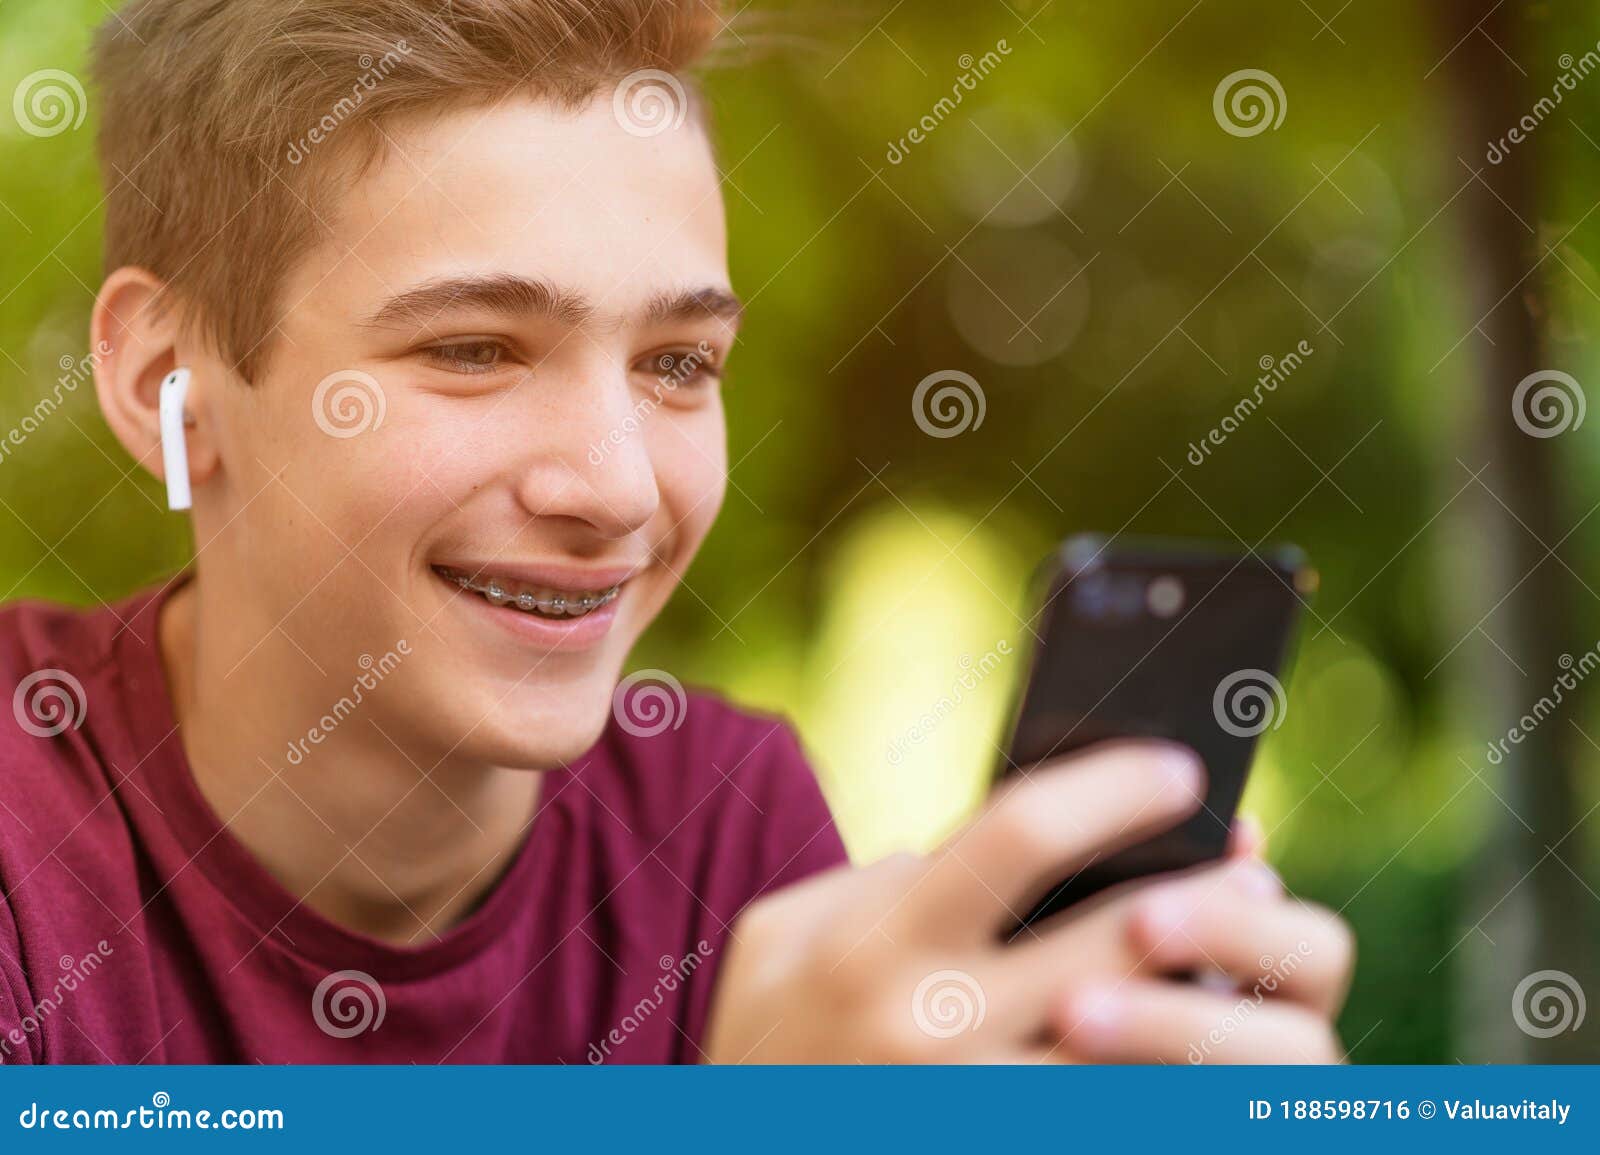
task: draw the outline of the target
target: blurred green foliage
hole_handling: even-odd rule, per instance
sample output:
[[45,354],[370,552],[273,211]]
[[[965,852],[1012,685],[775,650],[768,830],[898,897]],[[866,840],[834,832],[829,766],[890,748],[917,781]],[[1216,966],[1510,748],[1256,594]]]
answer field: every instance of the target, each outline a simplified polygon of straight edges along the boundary
[[[1018,662],[1008,659],[912,742],[906,737],[1001,640],[1020,653],[1027,571],[1057,538],[1084,529],[1301,544],[1323,575],[1291,682],[1286,722],[1269,736],[1247,804],[1271,829],[1270,856],[1300,893],[1341,910],[1356,926],[1363,956],[1342,1028],[1357,1061],[1454,1061],[1460,943],[1478,918],[1463,883],[1497,813],[1470,704],[1474,572],[1481,543],[1452,497],[1470,481],[1465,367],[1482,349],[1462,300],[1471,254],[1438,216],[1484,160],[1456,156],[1441,132],[1452,111],[1426,6],[1347,6],[1328,29],[1302,4],[996,3],[796,6],[738,25],[733,62],[709,76],[738,285],[751,307],[727,387],[733,481],[719,527],[637,659],[797,720],[857,858],[934,842],[982,797]],[[0,465],[0,593],[91,603],[129,592],[182,564],[187,537],[103,427],[88,387]],[[87,345],[86,315],[97,283],[101,194],[91,157],[94,93],[82,128],[38,140],[0,114],[0,427],[13,427]],[[0,9],[0,96],[43,67],[82,73],[88,30],[107,14],[99,0],[16,0]],[[1539,132],[1559,163],[1537,223],[1558,238],[1591,207],[1600,80],[1589,80]],[[1593,226],[1564,243],[1553,338],[1558,365],[1583,377],[1600,283],[1588,256]],[[912,418],[911,392],[929,372],[971,372],[986,396],[984,422],[953,438],[928,437]],[[1271,71],[1286,95],[1282,126],[1247,138],[1221,131],[1211,99],[1221,77],[1244,67]],[[1523,68],[1545,89],[1560,54],[1594,46],[1597,17],[1533,4]],[[1189,451],[1299,341],[1313,349],[1255,413],[1197,465]],[[1575,520],[1600,468],[1592,425],[1564,440]],[[951,110],[934,110],[989,51],[997,61]],[[1600,618],[1586,598],[1573,652],[1600,637]],[[1568,544],[1592,564],[1600,538],[1590,522]],[[891,148],[927,115],[937,124],[893,162]],[[1595,878],[1592,829],[1572,852]],[[1600,721],[1586,698],[1573,718],[1587,731]]]

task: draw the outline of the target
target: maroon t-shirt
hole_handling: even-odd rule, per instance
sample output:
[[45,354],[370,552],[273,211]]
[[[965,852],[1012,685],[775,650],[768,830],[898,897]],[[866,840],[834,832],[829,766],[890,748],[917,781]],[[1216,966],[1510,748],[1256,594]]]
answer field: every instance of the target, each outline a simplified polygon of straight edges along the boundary
[[0,609],[0,685],[13,709],[0,709],[0,1062],[696,1062],[715,978],[737,913],[756,896],[845,860],[844,850],[798,743],[781,723],[744,714],[713,698],[691,694],[680,728],[637,738],[612,725],[588,755],[548,775],[539,809],[513,862],[480,907],[441,938],[411,950],[345,930],[297,901],[233,837],[199,792],[184,756],[155,639],[161,596],[146,593],[107,610],[85,613],[34,603]]

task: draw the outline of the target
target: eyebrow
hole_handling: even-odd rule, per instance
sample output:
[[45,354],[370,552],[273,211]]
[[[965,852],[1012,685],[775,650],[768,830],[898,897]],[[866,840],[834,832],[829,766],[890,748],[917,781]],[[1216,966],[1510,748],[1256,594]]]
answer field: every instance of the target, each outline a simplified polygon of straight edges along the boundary
[[[601,317],[594,303],[581,293],[568,290],[543,279],[508,273],[463,275],[433,279],[391,297],[362,323],[368,327],[397,327],[409,324],[425,325],[450,309],[479,309],[515,318],[540,317],[576,327],[596,323]],[[720,286],[708,285],[657,293],[649,299],[639,317],[647,325],[697,317],[720,319],[730,326],[737,324],[744,306],[732,292]]]
[[724,321],[731,326],[737,324],[742,317],[744,306],[737,296],[727,289],[714,286],[696,288],[658,294],[648,302],[643,316],[647,323],[657,324],[672,320],[687,319],[702,316]]

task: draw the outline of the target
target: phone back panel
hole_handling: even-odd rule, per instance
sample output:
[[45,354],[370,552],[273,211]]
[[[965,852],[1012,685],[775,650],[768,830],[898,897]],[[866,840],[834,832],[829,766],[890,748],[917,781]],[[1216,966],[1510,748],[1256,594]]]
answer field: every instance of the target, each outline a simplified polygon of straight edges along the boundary
[[1284,690],[1278,678],[1299,605],[1299,593],[1312,583],[1298,551],[1285,549],[1261,557],[1143,543],[1108,546],[1098,537],[1068,540],[1042,573],[1043,602],[1033,626],[1039,638],[1010,744],[1008,768],[1023,768],[1103,740],[1134,737],[1170,739],[1195,749],[1207,767],[1206,805],[1188,822],[1094,863],[1055,888],[1026,921],[1032,922],[1126,879],[1186,868],[1222,856],[1258,737],[1284,720]]

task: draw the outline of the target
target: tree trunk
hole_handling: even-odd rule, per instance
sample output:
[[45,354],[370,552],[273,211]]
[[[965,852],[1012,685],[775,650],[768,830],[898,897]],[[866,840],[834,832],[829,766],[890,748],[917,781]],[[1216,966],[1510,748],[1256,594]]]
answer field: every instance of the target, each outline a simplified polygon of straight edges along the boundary
[[[1530,373],[1566,367],[1551,363],[1543,329],[1545,276],[1539,233],[1540,147],[1562,130],[1561,118],[1553,116],[1497,165],[1484,160],[1487,148],[1520,122],[1539,95],[1509,60],[1545,60],[1532,39],[1524,2],[1435,0],[1440,51],[1453,50],[1434,78],[1448,89],[1444,105],[1453,121],[1443,186],[1451,193],[1470,175],[1462,159],[1482,176],[1451,205],[1468,311],[1462,329],[1481,319],[1475,332],[1435,371],[1436,388],[1453,389],[1472,413],[1463,461],[1474,470],[1488,462],[1466,508],[1481,565],[1483,600],[1461,631],[1486,614],[1482,634],[1464,643],[1453,660],[1476,662],[1472,717],[1483,750],[1515,728],[1594,641],[1573,609],[1581,583],[1564,566],[1560,541],[1578,516],[1561,510],[1556,455],[1572,448],[1565,436],[1532,436],[1514,416],[1514,393]],[[1463,1060],[1564,1062],[1597,1055],[1595,1023],[1542,1036],[1563,1014],[1549,992],[1572,985],[1560,978],[1531,981],[1513,1009],[1520,982],[1539,971],[1563,971],[1586,995],[1600,995],[1594,928],[1596,900],[1581,880],[1587,829],[1577,830],[1576,762],[1595,757],[1576,725],[1583,719],[1570,695],[1492,765],[1483,753],[1470,760],[1504,805],[1474,782],[1463,797],[1489,806],[1492,833],[1468,878],[1456,964],[1460,977],[1460,1037]],[[1529,414],[1531,394],[1517,408]]]

